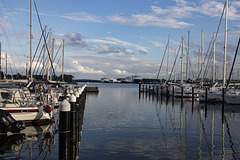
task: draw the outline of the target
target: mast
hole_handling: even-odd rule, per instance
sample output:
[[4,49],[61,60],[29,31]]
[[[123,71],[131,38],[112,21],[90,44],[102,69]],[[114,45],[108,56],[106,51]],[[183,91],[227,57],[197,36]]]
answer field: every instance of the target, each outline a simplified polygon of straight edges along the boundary
[[[51,61],[49,61],[53,63],[54,51],[54,46],[55,40],[53,37],[52,42],[52,48],[51,52],[52,50]],[[51,67],[50,72],[51,70],[50,76],[50,80],[52,80],[53,70],[52,66],[54,65],[52,63]]]
[[183,85],[183,58],[184,44],[184,37],[182,37],[182,51],[181,64],[181,85]]
[[28,63],[26,63],[26,81],[28,78]]
[[188,31],[188,48],[187,52],[186,65],[186,80],[188,80],[188,75],[189,77],[188,72],[189,68],[188,70],[189,62],[189,56],[190,42],[190,31]]
[[6,77],[7,75],[7,53],[6,55]]
[[32,81],[32,0],[30,0],[30,71],[29,69],[30,75],[30,81]]
[[226,76],[226,58],[227,44],[227,22],[228,8],[228,0],[226,0],[225,16],[225,31],[224,46],[224,55],[223,70],[223,88],[225,88],[226,79],[225,74]]
[[[47,55],[48,59],[47,57],[48,61],[46,69],[47,76],[47,80],[49,80],[49,74],[50,76],[49,71],[50,59],[49,54],[51,53],[48,53],[48,57]],[[51,46],[51,36],[52,32],[51,34],[51,27],[49,30],[49,39],[48,44],[49,42],[48,47],[48,52],[50,52]]]
[[166,69],[167,73],[166,76],[166,80],[168,80],[168,72],[169,58],[169,45],[170,39],[170,35],[169,33],[168,45],[168,49],[167,62],[167,71]]
[[216,33],[215,32],[213,36],[214,36],[213,52],[213,83],[215,83],[215,43]]
[[64,81],[64,40],[63,38],[63,42],[62,55],[62,81]]
[[[45,62],[46,64],[45,59],[45,54],[47,45],[46,44],[46,32],[47,26],[45,26],[45,28],[44,33],[45,31],[44,35],[45,39],[44,37],[44,45],[43,58],[43,66],[45,66]],[[43,79],[46,79],[44,78],[45,76],[45,70],[43,70],[43,74],[41,75],[43,75]]]
[[201,83],[202,81],[201,85],[203,86],[203,70],[204,66],[203,55],[203,31],[201,31]]
[[1,41],[0,44],[0,79],[2,79],[1,74]]

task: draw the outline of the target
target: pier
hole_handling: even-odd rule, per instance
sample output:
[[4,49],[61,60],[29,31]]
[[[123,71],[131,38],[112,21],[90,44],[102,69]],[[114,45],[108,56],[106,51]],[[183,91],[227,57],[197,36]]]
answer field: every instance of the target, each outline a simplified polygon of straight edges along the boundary
[[79,152],[78,154],[80,139],[81,141],[81,135],[83,122],[83,118],[85,107],[86,97],[87,87],[86,85],[84,86],[78,90],[76,90],[74,94],[71,94],[68,101],[65,98],[59,105],[59,159],[66,159],[64,160],[73,159],[79,159]]

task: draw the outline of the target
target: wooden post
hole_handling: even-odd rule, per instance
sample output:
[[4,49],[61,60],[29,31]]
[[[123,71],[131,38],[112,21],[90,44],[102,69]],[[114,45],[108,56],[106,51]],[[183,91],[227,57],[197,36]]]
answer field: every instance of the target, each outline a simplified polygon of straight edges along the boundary
[[161,95],[163,95],[163,86],[161,84]]
[[208,100],[208,88],[206,86],[205,91],[205,102],[209,101]]
[[181,86],[181,97],[183,100],[183,86]]
[[159,93],[159,86],[157,86],[157,97]]
[[169,97],[169,93],[168,84],[166,87],[166,91],[167,97]]
[[172,93],[173,98],[174,96],[174,86],[173,84]]
[[194,87],[192,87],[192,101],[194,101]]
[[154,96],[155,92],[155,86],[153,86],[153,92],[152,90]]
[[141,92],[141,82],[139,82],[139,92]]
[[225,103],[225,88],[222,88],[222,103]]

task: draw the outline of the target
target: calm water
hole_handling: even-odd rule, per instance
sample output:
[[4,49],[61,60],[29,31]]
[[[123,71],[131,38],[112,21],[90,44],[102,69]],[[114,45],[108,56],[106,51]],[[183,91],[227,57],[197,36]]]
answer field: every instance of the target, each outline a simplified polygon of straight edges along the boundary
[[[96,159],[101,160],[114,159],[145,159],[240,159],[240,106],[225,106],[224,114],[222,114],[222,105],[208,105],[207,110],[204,105],[199,105],[196,101],[192,106],[192,101],[186,99],[181,103],[181,99],[168,99],[165,97],[159,97],[138,93],[138,85],[130,84],[90,84],[90,86],[98,86],[100,91],[98,94],[88,94],[87,96],[83,122],[81,141],[79,145],[79,159],[83,160]],[[34,130],[37,130],[37,136],[29,137],[22,139],[16,136],[1,136],[0,152],[0,159],[58,159],[58,143],[57,120],[56,124],[39,128],[39,126],[31,129],[27,132],[34,134]],[[45,131],[50,129],[50,133]]]

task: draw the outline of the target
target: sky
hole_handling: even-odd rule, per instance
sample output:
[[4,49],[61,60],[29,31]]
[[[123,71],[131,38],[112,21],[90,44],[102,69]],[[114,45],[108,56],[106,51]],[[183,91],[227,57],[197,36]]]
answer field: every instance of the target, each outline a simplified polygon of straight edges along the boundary
[[[39,22],[36,10],[33,4],[33,56],[40,40],[40,42],[33,64],[33,69],[36,68],[35,73],[40,73],[41,68],[37,71],[38,66],[43,66],[36,61],[40,55],[43,42],[40,38],[45,25],[47,29],[47,34],[51,30],[54,40],[54,58],[53,63],[57,77],[61,74],[62,42],[64,38],[64,74],[71,74],[77,79],[100,79],[104,77],[115,78],[121,78],[134,75],[140,76],[143,78],[156,78],[170,34],[169,49],[169,64],[167,68],[167,54],[164,59],[159,78],[166,78],[170,73],[183,36],[184,40],[184,51],[183,55],[184,75],[186,68],[187,47],[189,41],[189,57],[191,65],[189,72],[196,75],[199,70],[199,50],[201,50],[201,32],[203,32],[203,51],[204,55],[208,53],[213,35],[217,31],[224,5],[226,0],[113,0],[50,0],[33,0],[36,4],[40,19],[40,24]],[[2,46],[2,70],[6,72],[6,53],[7,55],[7,70],[8,74],[15,73],[25,74],[26,66],[27,62],[29,67],[30,45],[30,0],[0,0],[0,22],[1,26],[0,33],[0,39]],[[230,0],[228,5],[227,42],[227,66],[230,66],[232,62],[240,34],[240,1],[236,0]],[[221,75],[223,66],[224,40],[225,18],[221,22],[216,41],[216,55],[217,75]],[[174,76],[179,77],[181,56],[178,56]],[[188,33],[190,33],[190,39],[188,39]]]

